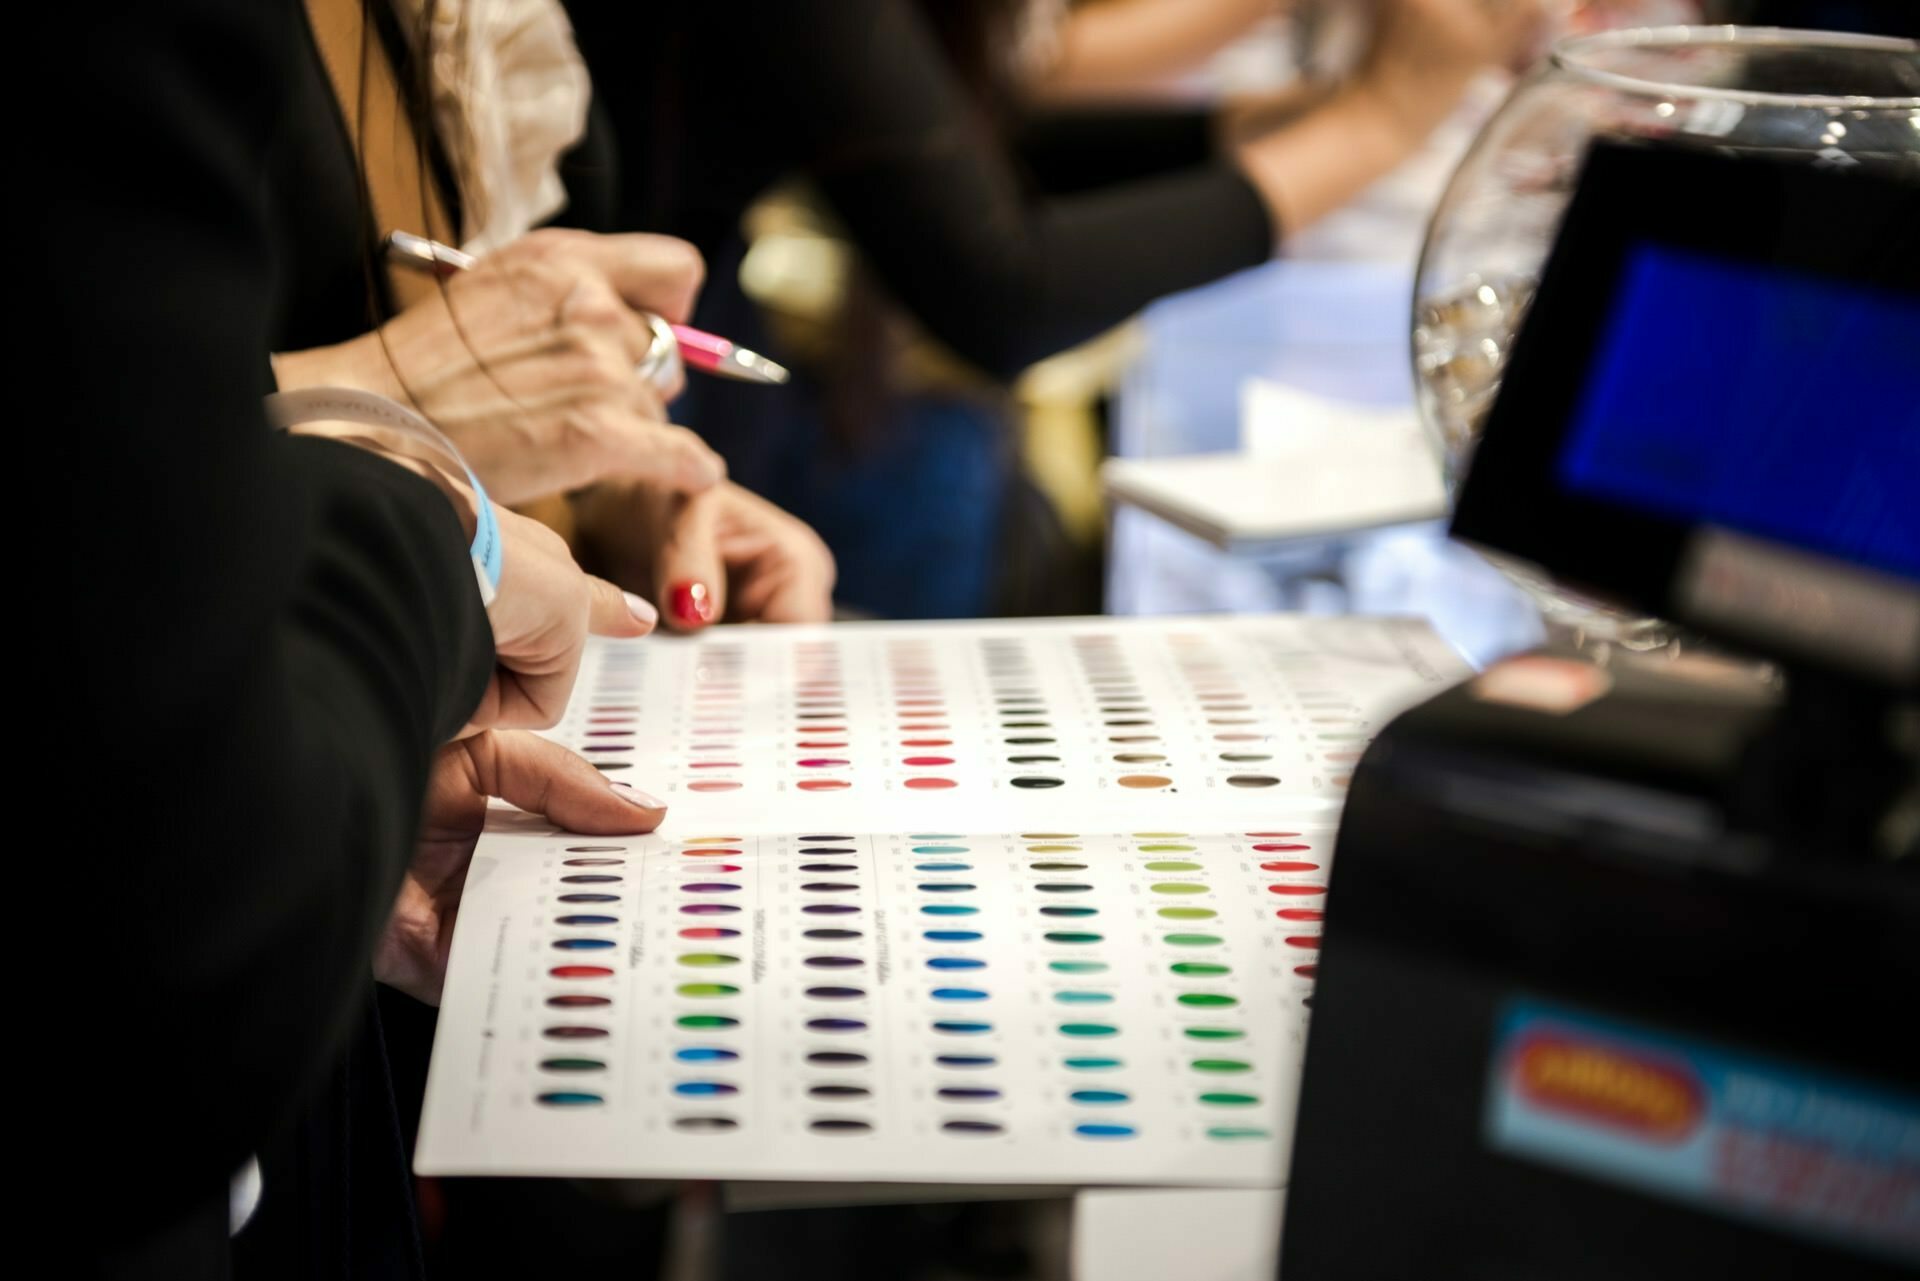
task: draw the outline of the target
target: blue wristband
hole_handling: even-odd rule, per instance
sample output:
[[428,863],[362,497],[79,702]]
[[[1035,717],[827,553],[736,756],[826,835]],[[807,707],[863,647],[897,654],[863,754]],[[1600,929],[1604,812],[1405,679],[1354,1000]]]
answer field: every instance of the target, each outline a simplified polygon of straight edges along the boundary
[[497,593],[503,569],[504,554],[502,536],[494,508],[482,484],[470,469],[465,469],[478,501],[478,518],[475,536],[470,551],[481,588],[483,603],[490,607]]

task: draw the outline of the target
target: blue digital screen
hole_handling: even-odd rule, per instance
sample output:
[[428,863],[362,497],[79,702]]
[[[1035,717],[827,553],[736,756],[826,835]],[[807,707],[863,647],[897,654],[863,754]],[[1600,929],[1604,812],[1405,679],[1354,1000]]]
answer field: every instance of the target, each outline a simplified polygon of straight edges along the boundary
[[1832,279],[1642,244],[1631,251],[1558,464],[1561,481],[1572,491],[1679,519],[1718,525],[1920,580],[1920,297]]

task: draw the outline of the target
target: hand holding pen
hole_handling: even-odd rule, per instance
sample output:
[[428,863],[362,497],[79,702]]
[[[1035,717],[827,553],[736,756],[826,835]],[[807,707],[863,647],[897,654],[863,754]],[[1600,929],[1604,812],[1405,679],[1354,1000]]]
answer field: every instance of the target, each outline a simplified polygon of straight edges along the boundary
[[679,388],[678,372],[659,370],[660,329],[685,320],[700,287],[704,268],[692,246],[668,237],[540,230],[491,252],[477,270],[448,266],[446,283],[372,333],[338,346],[278,355],[275,364],[281,388],[341,385],[373,391],[417,408],[453,440],[499,503],[517,504],[606,480],[639,481],[684,494],[705,490],[725,477],[725,465],[694,433],[668,423],[664,400]]
[[[683,324],[671,323],[658,315],[648,314],[647,318],[655,336],[647,356],[637,365],[637,374],[668,385],[680,364],[724,378],[763,384],[785,384],[791,375],[784,367],[729,340]],[[463,251],[405,231],[390,232],[384,246],[390,260],[445,278],[477,266],[479,260]]]

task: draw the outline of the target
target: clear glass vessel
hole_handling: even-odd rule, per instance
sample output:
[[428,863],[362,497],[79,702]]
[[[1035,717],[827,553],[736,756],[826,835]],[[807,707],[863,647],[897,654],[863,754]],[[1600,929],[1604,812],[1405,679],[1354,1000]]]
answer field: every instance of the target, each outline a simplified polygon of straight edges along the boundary
[[[1885,37],[1758,28],[1696,26],[1622,30],[1561,41],[1542,65],[1520,82],[1462,159],[1432,217],[1417,273],[1413,313],[1413,356],[1420,409],[1454,485],[1463,474],[1500,379],[1501,367],[1568,202],[1586,146],[1596,137],[1670,139],[1822,165],[1892,167],[1920,176],[1920,42]],[[1668,643],[1671,632],[1658,622],[1613,614],[1511,565],[1502,564],[1554,622],[1593,639],[1652,649]]]

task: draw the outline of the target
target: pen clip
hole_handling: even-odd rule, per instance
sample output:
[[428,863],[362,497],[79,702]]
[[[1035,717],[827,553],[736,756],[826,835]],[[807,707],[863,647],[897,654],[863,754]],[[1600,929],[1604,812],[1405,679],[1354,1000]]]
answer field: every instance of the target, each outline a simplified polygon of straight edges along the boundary
[[404,259],[431,272],[438,278],[446,279],[460,272],[472,269],[478,261],[475,257],[460,250],[422,236],[401,230],[392,230],[384,238],[385,252],[390,256]]

